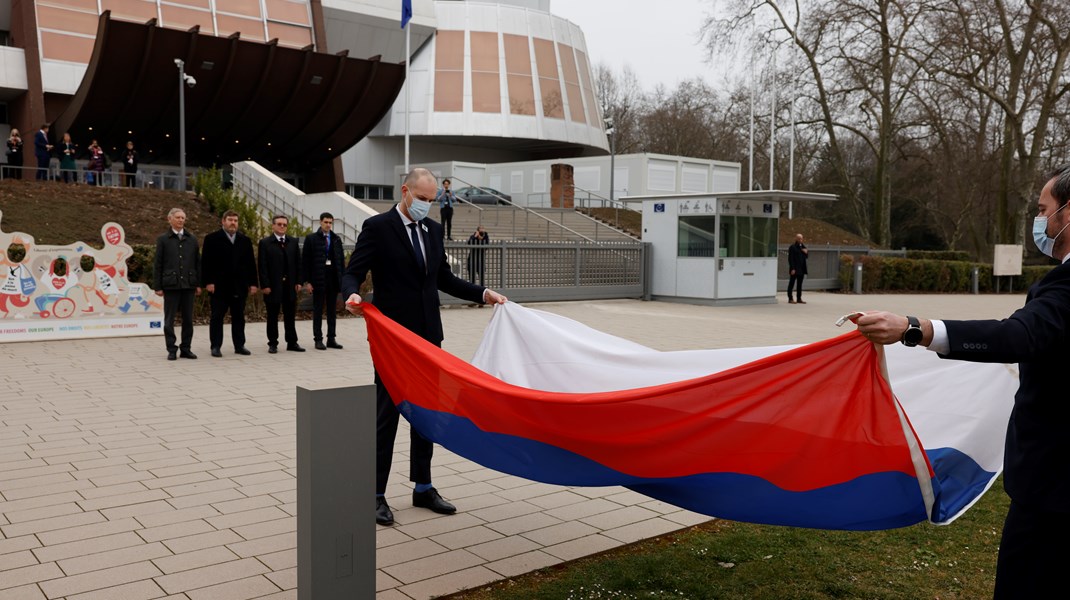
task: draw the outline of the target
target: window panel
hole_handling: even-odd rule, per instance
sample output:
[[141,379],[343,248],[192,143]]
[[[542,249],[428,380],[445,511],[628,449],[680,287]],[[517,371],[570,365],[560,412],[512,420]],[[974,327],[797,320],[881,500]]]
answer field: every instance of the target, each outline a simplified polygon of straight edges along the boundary
[[464,67],[464,31],[438,31],[436,35],[436,70],[451,70],[462,71]]
[[200,29],[201,33],[210,34],[214,34],[214,28],[212,20],[212,16],[209,12],[167,5],[161,5],[162,26],[174,29],[188,30],[195,25],[200,25]]
[[440,112],[461,112],[463,108],[463,71],[438,71],[436,75],[434,110]]
[[500,78],[497,73],[474,73],[472,75],[472,100],[474,112],[501,113],[501,108]]
[[166,0],[165,6],[168,4],[175,4],[189,7],[200,8],[206,10],[210,10],[209,0]]
[[310,25],[308,4],[304,2],[296,2],[289,0],[266,0],[267,15],[270,19],[279,20],[305,25]]
[[678,257],[718,257],[718,250],[716,236],[716,217],[712,215],[705,216],[680,216],[678,222]]
[[480,32],[471,32],[470,36],[471,52],[471,67],[473,72],[491,72],[495,73],[499,72],[498,38],[496,33]]
[[506,62],[506,69],[509,74],[518,74],[531,75],[531,61],[529,43],[529,37],[512,34],[503,34],[503,40]]
[[43,0],[38,3],[38,7],[48,5],[76,8],[96,13],[97,9],[97,4],[96,0]]
[[228,36],[236,32],[240,32],[242,39],[258,41],[265,41],[264,25],[263,21],[217,14],[216,18],[219,36]]
[[284,24],[268,22],[268,33],[269,39],[278,38],[280,45],[302,48],[312,44],[312,39],[311,30],[308,28]]
[[37,6],[38,27],[43,28],[90,35],[95,35],[98,27],[98,15],[62,8],[43,6]]
[[88,63],[91,57],[93,47],[95,42],[95,38],[86,38],[45,31],[41,31],[42,58],[82,63]]
[[533,40],[539,77],[558,79],[557,61],[552,41],[536,38]]
[[216,5],[217,15],[219,11],[253,17],[262,18],[260,0],[216,0]]
[[770,218],[743,216],[721,216],[719,256],[729,258],[774,258],[777,254],[776,244],[777,240],[777,220]]
[[101,0],[101,8],[104,10],[110,10],[115,18],[122,18],[144,22],[157,17],[157,7],[155,2],[149,2],[142,0]]
[[532,79],[529,75],[515,75],[509,74],[507,80],[510,109],[511,114],[527,115],[534,116],[535,112],[534,90]]
[[558,52],[560,56],[562,71],[566,84],[579,84],[579,80],[573,52],[571,47],[567,45],[558,43]]
[[569,109],[570,119],[574,122],[585,123],[585,114],[579,86],[572,84],[567,84],[566,89],[569,105]]

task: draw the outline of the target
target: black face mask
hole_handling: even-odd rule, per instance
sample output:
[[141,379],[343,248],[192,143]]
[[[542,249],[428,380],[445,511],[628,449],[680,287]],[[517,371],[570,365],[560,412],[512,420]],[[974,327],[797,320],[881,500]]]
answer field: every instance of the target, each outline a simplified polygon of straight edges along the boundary
[[7,250],[7,255],[10,261],[14,263],[20,263],[26,257],[26,250],[24,244],[18,244],[12,243]]

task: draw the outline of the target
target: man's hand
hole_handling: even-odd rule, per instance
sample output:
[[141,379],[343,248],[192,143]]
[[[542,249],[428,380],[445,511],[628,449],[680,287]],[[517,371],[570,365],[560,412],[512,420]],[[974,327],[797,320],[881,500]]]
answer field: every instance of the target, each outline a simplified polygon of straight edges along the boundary
[[484,302],[488,304],[503,304],[508,301],[507,297],[494,291],[489,288],[486,288],[484,294]]
[[263,287],[265,288],[261,288],[262,293],[266,296],[271,294],[271,288],[269,287]]
[[294,288],[295,290],[295,294],[300,292],[302,287],[301,284],[295,284]]
[[215,292],[215,285],[213,284],[208,284],[205,286],[205,290],[209,293],[214,294]]
[[797,272],[793,269],[792,268],[789,272],[789,275],[794,276],[796,273]]
[[[859,332],[873,342],[886,345],[900,342],[904,331],[908,328],[909,323],[906,317],[892,313],[880,311],[862,313],[855,321]],[[931,340],[931,325],[928,336]]]
[[306,293],[312,293],[313,291],[313,286],[310,282],[305,284],[305,289]]
[[162,296],[164,295],[164,291],[162,290],[157,290],[153,293],[155,293],[155,295],[163,297]]
[[362,299],[360,295],[356,293],[353,293],[346,299],[345,306],[348,312],[357,316],[363,316],[363,309],[361,305]]

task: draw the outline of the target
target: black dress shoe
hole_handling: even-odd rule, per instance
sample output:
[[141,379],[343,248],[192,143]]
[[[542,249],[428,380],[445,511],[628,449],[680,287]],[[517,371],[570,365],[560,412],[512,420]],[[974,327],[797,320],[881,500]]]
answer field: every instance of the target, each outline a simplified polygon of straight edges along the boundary
[[197,355],[191,351],[187,350],[180,350],[179,355],[181,358],[190,359],[198,359]]
[[222,357],[222,354],[219,348],[211,348],[211,356],[214,357]]
[[315,344],[315,349],[320,350],[326,350],[327,346],[321,341],[316,341]]
[[277,353],[277,346],[269,346],[269,351],[268,349],[269,354],[273,354]]
[[286,348],[287,351],[300,352],[304,352],[305,350],[304,348],[299,345],[295,343],[293,344],[288,344]]
[[338,349],[343,349],[343,346],[339,344],[333,340],[329,340],[326,344],[327,348]]
[[456,510],[455,506],[443,499],[437,490],[433,487],[423,492],[413,492],[413,506],[430,509],[434,512],[441,514],[454,514]]
[[394,524],[394,517],[392,512],[384,497],[376,496],[376,524],[387,526]]
[[247,355],[251,355],[251,351],[244,347],[240,347],[235,349],[235,354],[249,356]]
[[177,351],[171,350],[172,351],[168,351],[167,360],[174,361],[172,360],[177,360]]

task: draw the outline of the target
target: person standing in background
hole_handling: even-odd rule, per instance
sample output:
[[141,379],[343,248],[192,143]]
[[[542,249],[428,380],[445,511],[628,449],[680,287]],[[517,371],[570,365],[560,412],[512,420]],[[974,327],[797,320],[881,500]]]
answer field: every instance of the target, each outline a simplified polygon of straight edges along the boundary
[[69,132],[65,132],[59,146],[60,168],[62,179],[64,183],[77,183],[77,168],[75,160],[77,149],[70,136]]
[[202,255],[201,284],[211,296],[210,343],[212,357],[222,357],[221,348],[223,340],[223,320],[229,310],[231,317],[231,336],[236,355],[251,355],[245,344],[245,307],[248,296],[257,293],[257,270],[251,240],[238,230],[239,216],[236,211],[227,210],[221,220],[221,229],[205,237]]
[[53,147],[49,142],[48,135],[50,124],[44,123],[35,135],[34,140],[35,157],[37,161],[37,167],[36,180],[41,181],[48,179],[48,171],[51,159],[51,152]]
[[438,193],[436,199],[440,206],[440,216],[446,235],[446,239],[452,241],[452,221],[456,199],[455,195],[451,190],[451,182],[449,178],[442,180],[442,188]]
[[[789,276],[789,284],[787,290],[789,304],[806,304],[801,298],[802,287],[803,281],[807,272],[807,266],[808,250],[804,243],[802,234],[798,233],[793,244],[789,247],[788,254]],[[792,300],[792,290],[796,287],[796,299]]]
[[476,232],[468,238],[467,245],[478,247],[469,251],[467,262],[470,283],[475,283],[478,275],[478,284],[484,286],[485,256],[486,250],[477,246],[489,245],[489,236],[482,225],[478,225]]
[[22,179],[22,169],[24,162],[24,143],[17,128],[12,128],[7,144],[7,148],[8,176],[17,179]]
[[127,141],[125,150],[121,154],[124,184],[127,187],[135,187],[136,183],[136,177],[138,169],[139,158],[132,141]]
[[[313,331],[316,350],[343,349],[336,341],[336,307],[341,281],[341,273],[344,267],[344,252],[341,238],[332,231],[334,218],[331,213],[325,212],[320,215],[320,228],[305,238],[302,254],[306,292],[313,295]],[[324,311],[326,311],[327,329],[327,341],[324,345],[322,326]]]
[[267,331],[269,354],[277,353],[278,341],[278,320],[280,309],[283,314],[285,332],[286,350],[296,352],[306,351],[299,344],[295,325],[296,297],[301,287],[301,258],[297,238],[287,235],[288,217],[276,214],[272,219],[272,233],[258,242],[258,256],[259,278],[267,312]]

